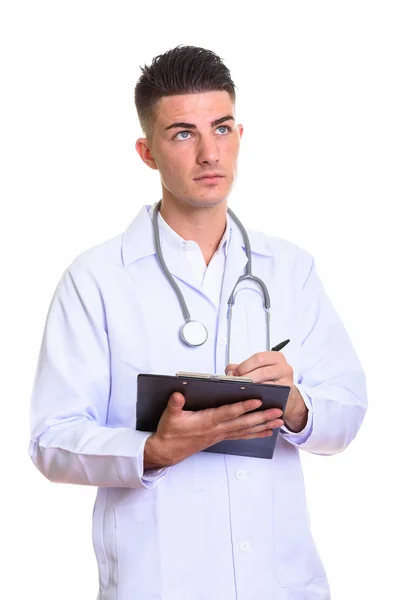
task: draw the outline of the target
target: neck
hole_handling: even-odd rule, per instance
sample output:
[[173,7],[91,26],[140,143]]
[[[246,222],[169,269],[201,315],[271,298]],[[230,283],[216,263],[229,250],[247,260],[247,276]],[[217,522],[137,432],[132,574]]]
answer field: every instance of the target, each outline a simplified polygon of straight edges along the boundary
[[196,207],[183,204],[179,204],[175,201],[173,202],[163,197],[160,214],[169,226],[179,235],[184,239],[195,241],[199,246],[202,252],[207,266],[216,251],[225,231],[226,225],[227,205],[226,201],[216,206],[204,207]]

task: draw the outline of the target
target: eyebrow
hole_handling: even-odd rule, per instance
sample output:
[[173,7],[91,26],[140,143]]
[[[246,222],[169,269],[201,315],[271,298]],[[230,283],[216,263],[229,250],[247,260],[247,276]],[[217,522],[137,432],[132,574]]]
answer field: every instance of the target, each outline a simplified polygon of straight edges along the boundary
[[[194,124],[183,122],[175,122],[165,128],[165,130],[169,130],[173,128],[198,129],[197,128],[195,124]],[[221,124],[222,123],[229,120],[233,120],[234,122],[234,117],[230,115],[225,116],[215,120],[211,123],[211,127],[214,127]]]

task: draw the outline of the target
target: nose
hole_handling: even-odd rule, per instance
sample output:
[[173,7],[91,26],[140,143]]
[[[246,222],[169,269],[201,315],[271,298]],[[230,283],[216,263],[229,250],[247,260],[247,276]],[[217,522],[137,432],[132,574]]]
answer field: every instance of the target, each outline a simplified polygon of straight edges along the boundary
[[218,146],[216,140],[211,137],[203,137],[200,141],[198,149],[198,153],[197,160],[199,164],[204,165],[213,165],[217,163],[219,159]]

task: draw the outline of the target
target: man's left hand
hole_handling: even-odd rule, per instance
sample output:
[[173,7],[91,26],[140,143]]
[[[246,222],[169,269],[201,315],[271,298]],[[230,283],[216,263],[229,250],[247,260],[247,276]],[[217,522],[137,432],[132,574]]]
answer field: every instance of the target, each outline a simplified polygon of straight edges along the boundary
[[293,369],[287,362],[285,356],[280,352],[270,351],[257,353],[240,364],[229,364],[226,368],[226,374],[251,378],[254,383],[265,383],[290,386],[291,390],[288,399],[285,412],[283,417],[287,428],[294,432],[299,432],[303,430],[307,422],[308,410],[303,399],[293,380]]

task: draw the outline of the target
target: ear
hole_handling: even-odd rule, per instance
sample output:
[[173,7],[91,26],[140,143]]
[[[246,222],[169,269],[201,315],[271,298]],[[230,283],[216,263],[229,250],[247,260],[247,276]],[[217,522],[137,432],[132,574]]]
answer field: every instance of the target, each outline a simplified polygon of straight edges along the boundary
[[243,134],[243,129],[244,129],[242,124],[238,124],[237,126],[239,133],[241,139]]
[[155,170],[158,170],[158,167],[154,158],[152,154],[150,146],[147,138],[140,138],[136,141],[135,148],[141,158],[146,165]]

